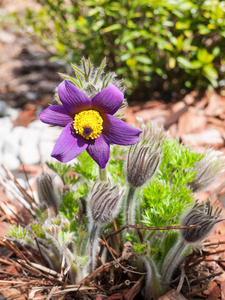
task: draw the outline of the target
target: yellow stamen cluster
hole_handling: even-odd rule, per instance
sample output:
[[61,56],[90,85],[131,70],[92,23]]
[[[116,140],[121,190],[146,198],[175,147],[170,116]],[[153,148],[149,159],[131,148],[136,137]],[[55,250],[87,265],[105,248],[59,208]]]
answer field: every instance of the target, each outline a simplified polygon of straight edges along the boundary
[[102,131],[103,128],[102,123],[103,125],[103,120],[101,116],[98,111],[92,110],[87,110],[79,113],[75,115],[73,123],[73,126],[76,132],[82,136],[87,139],[96,139]]

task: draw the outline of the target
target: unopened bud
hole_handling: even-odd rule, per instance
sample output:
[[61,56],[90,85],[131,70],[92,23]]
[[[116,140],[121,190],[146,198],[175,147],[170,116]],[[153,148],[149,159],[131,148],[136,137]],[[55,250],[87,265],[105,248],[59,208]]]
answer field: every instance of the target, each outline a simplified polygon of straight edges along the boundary
[[143,131],[140,135],[139,142],[136,144],[131,146],[129,150],[127,161],[127,179],[131,186],[135,187],[139,187],[145,184],[147,180],[151,178],[155,175],[160,163],[162,152],[162,148],[161,146],[166,137],[166,135],[162,127],[158,127],[154,124],[149,122],[146,126],[139,118],[139,128]]
[[217,156],[221,153],[212,149],[207,149],[203,154],[204,156],[200,161],[196,163],[192,169],[197,171],[196,176],[195,174],[195,179],[188,184],[190,188],[191,188],[193,192],[197,192],[205,188],[214,181],[217,176],[225,170],[225,166],[224,161],[220,158]]
[[112,221],[112,220],[117,214],[120,208],[120,205],[123,193],[123,190],[120,190],[118,185],[114,186],[111,186],[109,182],[105,183],[100,182],[102,183],[96,183],[93,187],[91,191],[90,198],[88,202],[88,214],[90,219],[94,224],[102,226]]
[[221,212],[222,211],[217,208],[213,213],[213,209],[208,199],[205,203],[200,203],[196,202],[190,210],[185,214],[181,220],[180,225],[182,226],[199,225],[201,228],[188,228],[180,230],[181,237],[178,241],[170,250],[167,254],[164,260],[162,268],[162,281],[164,284],[170,282],[175,269],[180,262],[185,252],[190,244],[195,244],[205,239],[215,224],[223,220],[224,219],[219,219]]
[[204,239],[208,234],[216,223],[223,221],[223,219],[218,219],[220,216],[221,212],[222,211],[217,208],[213,213],[213,209],[210,204],[209,200],[205,201],[207,202],[201,203],[196,202],[194,205],[189,211],[183,218],[181,221],[181,226],[198,225],[202,227],[198,228],[192,228],[182,229],[181,231],[181,235],[185,242],[187,243],[194,244]]
[[45,206],[50,211],[50,215],[51,217],[55,217],[58,213],[58,209],[59,201],[54,189],[53,185],[53,181],[51,176],[47,173],[46,173],[42,172],[44,173],[39,174],[36,179],[36,184],[38,197],[41,205]]

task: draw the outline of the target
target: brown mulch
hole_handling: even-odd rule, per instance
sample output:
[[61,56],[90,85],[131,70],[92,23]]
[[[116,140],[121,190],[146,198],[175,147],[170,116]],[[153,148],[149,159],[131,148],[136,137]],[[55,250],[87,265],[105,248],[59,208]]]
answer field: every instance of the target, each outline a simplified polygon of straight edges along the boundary
[[[131,300],[136,299],[143,299],[141,292],[144,285],[144,274],[136,274],[130,266],[133,254],[125,249],[130,248],[129,242],[124,245],[124,249],[121,255],[111,262],[103,264],[87,277],[74,285],[69,284],[66,272],[59,273],[48,268],[42,258],[40,253],[35,253],[24,245],[17,242],[1,239],[0,244],[1,257],[0,260],[0,295],[8,299],[28,299],[106,299],[110,300],[121,299]],[[205,243],[200,251],[194,251],[188,256],[171,284],[175,288],[159,298],[161,300],[184,299],[208,299],[206,300],[224,299],[224,292],[225,276],[224,271],[225,241],[215,241],[209,241]]]
[[[99,266],[94,272],[73,286],[69,281],[67,275],[68,269],[62,265],[60,273],[50,269],[39,250],[35,250],[28,245],[13,239],[0,238],[0,294],[6,299],[80,299],[107,299],[114,300],[119,299],[134,300],[143,299],[141,291],[144,285],[145,273],[139,273],[131,266],[135,258],[132,250],[132,246],[129,241],[121,247],[121,242],[117,239],[119,248],[123,248],[120,253],[111,248],[110,237],[119,233],[114,222],[114,232],[107,236],[102,236],[99,240],[101,247],[98,258]],[[224,228],[218,224],[208,240],[203,243],[200,249],[194,249],[193,251],[180,266],[176,273],[171,283],[171,290],[163,296],[159,300],[188,299],[216,299],[224,300],[225,272],[225,241]],[[15,186],[11,185],[11,190],[18,201],[21,194],[31,205],[29,212],[22,204],[15,201],[11,201],[6,197],[0,203],[0,224],[21,224],[25,227],[34,216],[32,211],[35,209],[35,202],[32,197],[19,184],[13,176],[11,172],[5,168],[7,175],[4,181],[6,185],[10,179],[14,182]],[[103,248],[107,248],[112,258],[112,262],[102,263]],[[138,235],[142,235],[141,231],[142,227],[136,226]],[[218,201],[217,194],[212,195],[212,201]],[[20,191],[15,190],[16,186]]]

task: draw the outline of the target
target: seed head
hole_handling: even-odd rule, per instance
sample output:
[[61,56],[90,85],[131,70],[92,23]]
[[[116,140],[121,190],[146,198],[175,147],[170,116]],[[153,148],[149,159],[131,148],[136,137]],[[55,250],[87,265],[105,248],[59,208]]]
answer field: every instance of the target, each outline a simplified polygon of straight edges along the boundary
[[197,171],[196,176],[195,174],[195,179],[189,183],[189,187],[191,188],[193,192],[197,192],[205,188],[214,181],[217,176],[225,170],[225,166],[224,161],[220,158],[217,156],[221,153],[212,149],[207,149],[203,154],[204,156],[200,161],[196,163],[192,169]]
[[112,186],[109,182],[105,183],[101,182],[102,183],[96,182],[91,191],[87,209],[88,213],[91,223],[98,225],[103,226],[112,221],[112,220],[117,214],[120,208],[120,205],[123,193],[123,189],[121,191],[118,185]]
[[157,127],[154,123],[149,122],[146,126],[141,119],[138,119],[139,127],[142,131],[139,138],[139,142],[136,144],[131,146],[128,153],[127,164],[127,179],[130,184],[134,187],[139,187],[146,183],[146,181],[153,177],[159,167],[162,154],[162,144],[166,137],[166,135],[162,127]]
[[186,214],[181,221],[181,226],[198,225],[202,226],[199,228],[194,228],[182,229],[181,234],[182,237],[186,243],[196,243],[206,238],[206,237],[216,223],[223,221],[223,219],[219,219],[222,210],[216,209],[213,213],[213,209],[210,203],[208,199],[205,203],[200,203],[196,202],[192,208]]

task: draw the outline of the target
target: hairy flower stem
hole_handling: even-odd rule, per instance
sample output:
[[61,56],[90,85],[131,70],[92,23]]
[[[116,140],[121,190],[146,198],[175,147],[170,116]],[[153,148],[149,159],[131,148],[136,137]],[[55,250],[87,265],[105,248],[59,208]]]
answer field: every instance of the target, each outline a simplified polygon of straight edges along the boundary
[[177,244],[172,247],[165,257],[162,269],[162,284],[167,284],[170,282],[174,271],[180,262],[183,255],[186,250],[187,250],[188,244],[186,244],[184,240],[180,240]]
[[107,181],[107,173],[106,168],[103,169],[99,168],[99,177],[101,181]]
[[130,225],[135,225],[135,204],[134,197],[136,190],[136,188],[132,186],[129,186],[129,187],[126,199],[125,206],[125,225],[129,224]]
[[90,274],[93,272],[96,266],[97,255],[96,254],[98,246],[98,242],[99,226],[94,224],[93,224],[91,229],[88,243],[89,253],[89,258],[88,270]]
[[156,268],[151,258],[144,257],[143,260],[144,263],[146,268],[147,273],[144,291],[145,299],[148,299],[157,300],[162,293],[162,289],[159,280],[159,276],[157,273],[157,272]]

